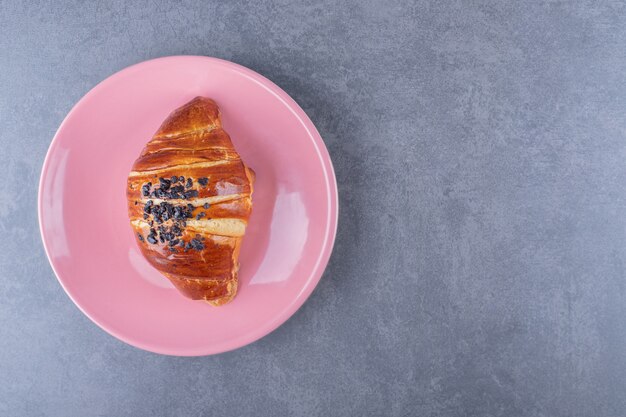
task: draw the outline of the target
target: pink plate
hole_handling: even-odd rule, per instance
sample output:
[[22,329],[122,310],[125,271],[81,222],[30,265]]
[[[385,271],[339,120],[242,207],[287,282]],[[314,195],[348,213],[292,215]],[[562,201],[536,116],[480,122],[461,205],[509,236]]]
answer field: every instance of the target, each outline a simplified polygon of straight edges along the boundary
[[[244,67],[220,59],[192,56],[174,56],[147,61],[122,70],[103,81],[84,96],[65,118],[53,140],[43,166],[39,192],[39,218],[42,237],[49,260],[63,288],[80,309],[97,324],[112,335],[136,347],[159,353],[175,355],[206,355],[232,350],[258,340],[282,324],[304,303],[320,279],[331,253],[337,226],[337,188],[331,161],[319,133],[302,109],[280,88],[264,77]],[[239,291],[233,303],[217,308],[185,298],[141,256],[128,221],[125,192],[127,175],[141,149],[171,111],[198,95],[214,98],[221,108],[224,126],[242,157],[257,175],[253,200],[253,211],[242,247]]]

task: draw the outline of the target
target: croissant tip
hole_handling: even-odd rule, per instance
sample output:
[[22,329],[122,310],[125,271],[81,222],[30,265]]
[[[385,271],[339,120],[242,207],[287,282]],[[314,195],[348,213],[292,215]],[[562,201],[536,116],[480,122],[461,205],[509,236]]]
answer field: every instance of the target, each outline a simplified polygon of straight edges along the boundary
[[204,300],[205,302],[214,307],[217,307],[222,306],[231,302],[234,298],[235,294],[233,294],[218,299],[212,300]]
[[187,105],[192,104],[198,103],[202,103],[211,104],[217,106],[217,104],[214,99],[202,96],[197,96],[195,97],[187,103]]
[[238,287],[238,283],[236,279],[228,284],[228,288],[229,292],[224,296],[216,299],[210,300],[203,300],[212,306],[217,307],[222,306],[231,302],[235,297],[237,293]]

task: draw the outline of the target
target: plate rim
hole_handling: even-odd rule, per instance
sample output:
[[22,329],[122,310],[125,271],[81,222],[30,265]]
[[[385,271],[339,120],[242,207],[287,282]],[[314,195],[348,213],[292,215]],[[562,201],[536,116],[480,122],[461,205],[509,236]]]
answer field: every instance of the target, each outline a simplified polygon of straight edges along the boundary
[[[275,83],[257,72],[240,64],[219,58],[196,55],[171,55],[145,60],[125,67],[111,74],[99,82],[88,91],[75,103],[59,125],[50,143],[43,162],[39,179],[37,207],[39,230],[45,254],[57,280],[66,294],[77,308],[96,325],[110,335],[123,342],[140,349],[159,354],[175,356],[206,356],[235,350],[255,342],[271,333],[291,318],[303,305],[317,286],[325,271],[333,251],[338,228],[339,208],[338,186],[332,160],[327,148],[315,125],[295,100]],[[144,66],[153,65],[172,60],[188,60],[192,66],[195,61],[203,61],[227,67],[256,82],[282,101],[307,131],[317,153],[324,171],[328,201],[329,222],[317,262],[299,294],[277,315],[254,331],[243,334],[227,343],[217,344],[217,349],[206,346],[182,349],[165,347],[143,342],[135,337],[122,334],[108,327],[91,316],[72,294],[58,272],[50,255],[43,225],[43,208],[44,180],[50,167],[51,156],[57,147],[61,133],[83,103],[100,90],[111,80]]]

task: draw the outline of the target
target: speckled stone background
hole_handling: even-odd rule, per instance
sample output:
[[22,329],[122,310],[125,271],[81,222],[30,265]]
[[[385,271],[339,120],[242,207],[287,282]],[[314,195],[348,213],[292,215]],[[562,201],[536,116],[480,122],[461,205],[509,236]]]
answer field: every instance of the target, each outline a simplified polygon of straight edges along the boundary
[[[0,0],[0,375],[0,416],[282,416],[626,416],[626,5],[624,1],[539,1],[303,2],[107,1],[97,2]],[[333,158],[339,185],[341,214],[336,248],[324,277],[308,302],[281,328],[253,345],[215,357],[183,358],[160,356],[130,347],[103,332],[78,311],[57,283],[40,243],[36,211],[38,178],[46,150],[59,124],[76,101],[100,80],[125,67],[149,58],[178,54],[218,56],[248,66],[275,81],[299,102],[317,126]]]

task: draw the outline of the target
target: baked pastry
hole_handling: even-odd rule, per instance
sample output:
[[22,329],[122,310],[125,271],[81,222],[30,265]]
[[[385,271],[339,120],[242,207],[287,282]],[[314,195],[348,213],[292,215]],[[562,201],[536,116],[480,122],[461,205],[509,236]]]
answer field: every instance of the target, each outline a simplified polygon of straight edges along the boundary
[[237,291],[238,258],[241,244],[251,212],[254,172],[244,164],[221,124],[219,108],[212,99],[197,97],[170,114],[134,163],[127,182],[128,214],[139,246],[145,258],[175,285],[182,294],[194,300],[204,300],[215,306],[223,305],[233,299]]

